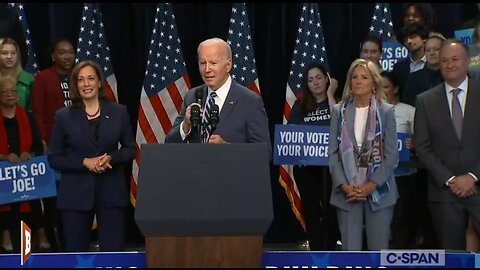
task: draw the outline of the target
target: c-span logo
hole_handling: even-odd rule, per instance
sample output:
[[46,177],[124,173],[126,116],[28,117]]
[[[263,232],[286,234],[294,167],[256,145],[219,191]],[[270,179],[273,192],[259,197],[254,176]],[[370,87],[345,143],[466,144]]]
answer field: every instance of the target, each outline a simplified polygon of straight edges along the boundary
[[445,266],[445,250],[381,250],[380,265],[383,266]]
[[21,265],[22,265],[27,261],[31,254],[31,229],[27,226],[25,222],[21,221]]

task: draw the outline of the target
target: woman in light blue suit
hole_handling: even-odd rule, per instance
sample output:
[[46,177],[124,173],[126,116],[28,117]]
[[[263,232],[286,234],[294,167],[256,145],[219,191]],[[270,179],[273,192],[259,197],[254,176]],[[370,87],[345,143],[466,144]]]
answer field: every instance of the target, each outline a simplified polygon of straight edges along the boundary
[[128,203],[129,193],[123,166],[133,160],[135,153],[135,145],[126,106],[105,100],[105,93],[106,81],[99,65],[92,61],[84,61],[77,64],[72,71],[70,89],[72,105],[56,112],[54,126],[50,142],[50,153],[48,157],[51,166],[61,172],[62,176],[59,184],[57,200],[57,207],[61,212],[64,231],[66,251],[89,251],[92,224],[95,214],[97,219],[100,251],[124,251],[125,228],[125,210]]
[[390,225],[393,214],[394,206],[398,197],[394,174],[398,161],[398,153],[395,116],[393,106],[385,102],[382,84],[382,79],[377,65],[370,61],[357,58],[351,65],[348,72],[345,87],[346,96],[343,101],[335,106],[332,115],[329,142],[329,164],[333,183],[330,203],[336,207],[341,236],[342,250],[362,250],[363,244],[363,232],[365,228],[367,240],[367,246],[369,250],[379,250],[388,248],[390,233]]

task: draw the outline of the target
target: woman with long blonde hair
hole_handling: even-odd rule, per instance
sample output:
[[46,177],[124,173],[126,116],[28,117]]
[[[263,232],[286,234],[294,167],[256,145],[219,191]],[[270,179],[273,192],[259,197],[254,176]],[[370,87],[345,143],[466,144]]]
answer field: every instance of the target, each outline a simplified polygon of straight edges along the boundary
[[17,80],[17,86],[18,104],[23,108],[30,112],[32,111],[31,106],[31,91],[33,86],[34,80],[34,76],[30,73],[26,72],[22,67],[21,62],[21,57],[20,50],[19,46],[16,41],[11,38],[7,37],[0,41],[0,76],[4,77],[9,76]]

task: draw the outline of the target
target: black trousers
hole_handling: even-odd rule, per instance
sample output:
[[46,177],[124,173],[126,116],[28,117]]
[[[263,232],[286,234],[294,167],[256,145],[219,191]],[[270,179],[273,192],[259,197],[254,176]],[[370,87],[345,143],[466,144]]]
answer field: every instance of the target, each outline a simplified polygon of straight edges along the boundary
[[306,226],[306,233],[309,243],[311,251],[328,250],[334,250],[337,242],[340,238],[338,223],[335,208],[331,206],[329,202],[331,193],[332,183],[328,167],[312,166],[295,166],[293,170],[295,181],[300,194],[303,210],[303,214]]

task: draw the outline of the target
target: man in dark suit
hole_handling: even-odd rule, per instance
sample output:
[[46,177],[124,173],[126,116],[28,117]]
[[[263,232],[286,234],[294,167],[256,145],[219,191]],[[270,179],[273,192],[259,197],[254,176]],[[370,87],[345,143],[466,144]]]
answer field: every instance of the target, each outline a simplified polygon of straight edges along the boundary
[[[200,43],[197,50],[198,56],[199,71],[205,84],[192,89],[185,95],[181,112],[177,118],[171,131],[167,135],[165,143],[195,142],[222,143],[266,143],[271,149],[267,117],[263,103],[262,98],[247,88],[239,84],[232,79],[229,73],[232,66],[232,55],[230,47],[224,40],[217,38],[211,38]],[[192,107],[196,105],[203,109],[212,97],[219,108],[219,121],[211,135],[205,136],[205,125],[192,125]],[[204,120],[209,110],[201,109],[200,118]]]
[[442,249],[465,250],[466,243],[465,234],[469,216],[476,229],[480,231],[480,195],[477,190],[478,178],[480,174],[480,145],[478,141],[480,134],[480,81],[470,78],[467,72],[469,64],[468,49],[460,40],[452,39],[445,41],[440,53],[441,72],[445,82],[419,95],[416,104],[414,143],[419,157],[429,172],[428,187],[428,197],[435,231]]

